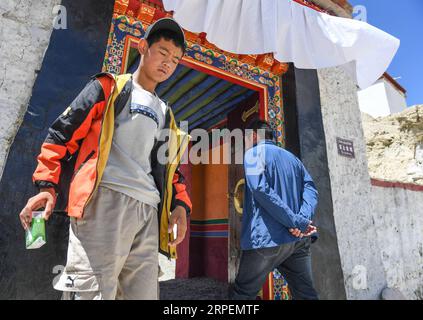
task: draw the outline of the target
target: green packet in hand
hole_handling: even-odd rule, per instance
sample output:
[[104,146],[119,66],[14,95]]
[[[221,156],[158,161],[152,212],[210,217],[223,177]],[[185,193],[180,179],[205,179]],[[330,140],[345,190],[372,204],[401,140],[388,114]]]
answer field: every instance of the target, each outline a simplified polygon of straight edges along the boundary
[[29,229],[25,231],[26,239],[26,249],[36,249],[42,247],[46,243],[45,222],[42,211],[32,211],[32,218],[31,225]]

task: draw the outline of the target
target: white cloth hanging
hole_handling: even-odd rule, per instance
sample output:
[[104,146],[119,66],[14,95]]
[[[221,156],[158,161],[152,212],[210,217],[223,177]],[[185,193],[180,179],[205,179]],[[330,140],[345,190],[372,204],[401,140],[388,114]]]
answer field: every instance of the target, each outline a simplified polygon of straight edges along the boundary
[[223,50],[238,54],[260,54],[273,52],[275,59],[281,62],[293,62],[297,68],[310,69],[316,69],[344,65],[351,62],[355,62],[355,68],[347,68],[359,86],[363,89],[373,84],[387,70],[399,47],[400,41],[386,32],[361,21],[333,16],[317,11],[291,0],[162,0],[166,11],[174,11],[174,18],[185,29],[196,33],[203,32],[207,33],[207,40]]

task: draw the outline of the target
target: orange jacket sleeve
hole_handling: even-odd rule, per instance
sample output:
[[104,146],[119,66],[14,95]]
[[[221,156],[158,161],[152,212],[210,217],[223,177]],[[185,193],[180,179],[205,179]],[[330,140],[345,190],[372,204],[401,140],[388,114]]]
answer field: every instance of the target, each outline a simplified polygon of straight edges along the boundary
[[35,185],[40,188],[49,187],[54,187],[58,193],[58,185],[62,168],[62,160],[70,158],[79,148],[79,141],[83,139],[87,134],[94,118],[101,116],[102,112],[106,105],[103,86],[110,85],[106,78],[102,79],[93,78],[85,87],[67,109],[53,123],[49,129],[47,137],[41,147],[41,152],[37,158],[38,164],[32,179]]

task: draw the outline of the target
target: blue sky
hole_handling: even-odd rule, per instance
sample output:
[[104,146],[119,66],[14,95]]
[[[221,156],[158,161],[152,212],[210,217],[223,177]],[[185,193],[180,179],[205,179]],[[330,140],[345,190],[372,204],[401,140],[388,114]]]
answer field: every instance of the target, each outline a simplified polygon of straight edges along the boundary
[[423,104],[423,4],[423,0],[404,0],[400,1],[388,0],[351,0],[349,1],[353,6],[362,5],[366,7],[367,15],[367,22],[393,35],[401,40],[401,46],[396,56],[388,69],[388,73],[394,78],[401,77],[398,81],[407,91],[407,101],[409,106],[417,104]]

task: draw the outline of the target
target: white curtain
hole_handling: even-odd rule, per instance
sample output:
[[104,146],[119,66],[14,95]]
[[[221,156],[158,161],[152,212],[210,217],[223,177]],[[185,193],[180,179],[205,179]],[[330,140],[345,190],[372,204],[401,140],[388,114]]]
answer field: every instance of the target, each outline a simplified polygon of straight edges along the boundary
[[283,62],[293,62],[297,68],[310,69],[316,69],[344,65],[350,62],[355,62],[355,68],[347,68],[359,86],[363,89],[373,84],[388,68],[399,47],[400,41],[387,33],[366,23],[351,19],[337,17],[319,12],[290,0],[163,0],[164,6],[167,11],[174,11],[174,18],[187,30],[194,32],[206,32],[208,41],[224,50],[238,54],[260,54],[272,52],[277,60]]

